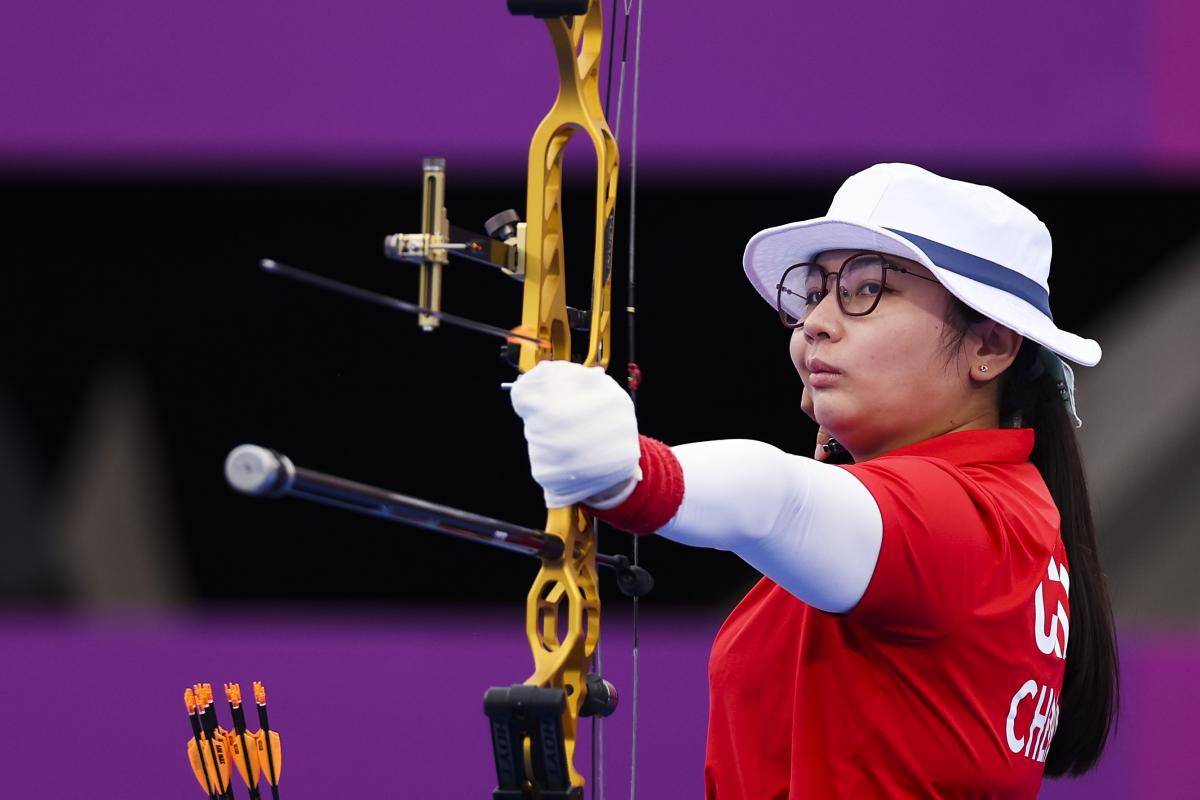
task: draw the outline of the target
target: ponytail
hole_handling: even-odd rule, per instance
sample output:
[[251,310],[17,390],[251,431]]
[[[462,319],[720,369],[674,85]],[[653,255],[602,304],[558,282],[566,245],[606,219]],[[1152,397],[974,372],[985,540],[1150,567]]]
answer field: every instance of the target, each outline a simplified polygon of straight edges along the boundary
[[[1101,756],[1118,713],[1119,671],[1115,631],[1106,579],[1100,567],[1085,474],[1073,423],[1055,378],[1037,369],[1039,344],[1026,339],[1004,379],[1000,407],[1001,421],[1035,429],[1035,443],[1030,459],[1041,474],[1061,515],[1061,533],[1071,578],[1069,600],[1071,626],[1060,703],[1060,719],[1043,769],[1047,776],[1081,775],[1093,768]],[[954,297],[946,320],[958,334],[954,349],[960,347],[969,325],[985,319]]]

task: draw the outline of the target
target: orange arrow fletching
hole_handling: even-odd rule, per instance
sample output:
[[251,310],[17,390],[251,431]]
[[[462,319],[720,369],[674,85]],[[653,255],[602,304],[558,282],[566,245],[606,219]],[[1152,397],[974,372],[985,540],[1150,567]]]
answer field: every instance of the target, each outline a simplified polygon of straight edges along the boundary
[[240,737],[235,733],[229,733],[226,740],[229,752],[234,765],[248,787],[257,787],[261,769],[259,761],[259,749],[251,734]]
[[526,325],[520,325],[510,330],[514,335],[505,339],[509,344],[518,344],[529,343],[530,339],[536,340],[538,347],[544,350],[549,350],[553,348],[553,343],[549,340],[540,338],[537,334],[537,330],[532,326]]
[[187,744],[188,757],[194,774],[201,788],[208,794],[210,791],[209,787],[218,787],[218,779],[216,771],[213,767],[211,757],[206,751],[199,748],[195,739],[190,739]]
[[[260,729],[252,735],[259,751],[259,762],[268,781],[272,785],[278,785],[281,772],[281,742],[278,732],[269,730],[269,739],[266,735],[268,732]],[[265,752],[269,746],[270,753]]]
[[231,768],[223,732],[219,729],[211,743],[215,753],[218,778],[217,784],[223,794],[230,789]]

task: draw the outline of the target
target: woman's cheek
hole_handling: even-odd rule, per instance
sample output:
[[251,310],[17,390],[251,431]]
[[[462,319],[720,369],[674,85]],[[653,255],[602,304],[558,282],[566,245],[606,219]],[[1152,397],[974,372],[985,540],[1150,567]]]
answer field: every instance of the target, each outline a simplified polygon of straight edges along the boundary
[[804,372],[802,368],[806,352],[806,341],[804,336],[800,329],[795,329],[792,334],[789,341],[789,353],[792,363],[799,374],[804,378]]

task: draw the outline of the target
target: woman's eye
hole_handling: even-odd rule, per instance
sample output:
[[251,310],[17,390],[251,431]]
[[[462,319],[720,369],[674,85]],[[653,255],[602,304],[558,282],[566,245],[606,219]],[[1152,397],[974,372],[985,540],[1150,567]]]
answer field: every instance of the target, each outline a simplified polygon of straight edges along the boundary
[[824,291],[820,289],[811,290],[806,293],[804,297],[806,304],[812,306],[818,305],[825,295]]
[[879,294],[883,287],[881,282],[867,281],[862,284],[857,288],[856,293],[861,296],[874,296]]

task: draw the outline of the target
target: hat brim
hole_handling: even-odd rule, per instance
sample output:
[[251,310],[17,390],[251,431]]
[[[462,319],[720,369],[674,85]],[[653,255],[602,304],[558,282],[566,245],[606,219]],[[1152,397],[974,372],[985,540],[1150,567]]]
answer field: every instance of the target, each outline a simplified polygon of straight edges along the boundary
[[1060,329],[1052,320],[1028,302],[1004,291],[940,267],[914,243],[886,229],[831,217],[821,217],[766,229],[752,237],[746,247],[743,263],[746,274],[754,288],[772,307],[776,306],[777,296],[776,287],[784,271],[796,263],[813,260],[821,252],[839,249],[858,249],[875,251],[909,259],[925,266],[949,292],[970,307],[1069,360],[1085,366],[1094,366],[1101,359],[1101,348],[1097,342]]

